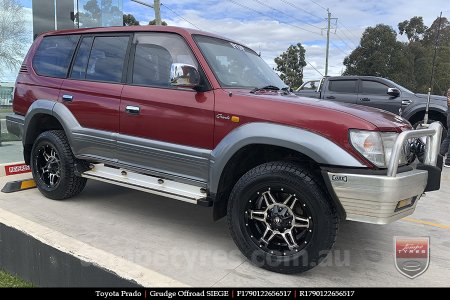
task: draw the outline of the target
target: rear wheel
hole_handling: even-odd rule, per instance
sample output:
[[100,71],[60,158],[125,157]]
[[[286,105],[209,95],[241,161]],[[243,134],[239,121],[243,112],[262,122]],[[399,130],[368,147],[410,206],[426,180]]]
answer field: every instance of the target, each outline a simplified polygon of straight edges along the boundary
[[324,191],[308,170],[291,163],[281,162],[274,162],[260,165],[246,173],[237,183],[233,189],[228,204],[228,225],[235,242],[244,255],[255,264],[269,270],[282,273],[299,273],[310,269],[318,264],[328,253],[334,243],[338,226],[338,217],[334,208]]
[[74,157],[64,132],[60,130],[53,130],[41,133],[36,140],[32,149],[31,162],[31,166],[33,177],[40,192],[48,198],[56,200],[63,200],[74,196],[80,193],[83,189],[86,183],[86,179],[75,175],[75,164],[77,159]]

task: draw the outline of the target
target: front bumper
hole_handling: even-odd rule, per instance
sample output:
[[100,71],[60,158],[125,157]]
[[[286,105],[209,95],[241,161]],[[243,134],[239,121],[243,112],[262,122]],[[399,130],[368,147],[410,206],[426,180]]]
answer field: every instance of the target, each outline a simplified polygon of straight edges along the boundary
[[[402,173],[394,177],[375,175],[367,175],[344,173],[327,173],[335,194],[339,200],[346,214],[346,219],[356,221],[379,224],[386,224],[404,217],[413,213],[419,199],[424,191],[427,184],[428,176],[428,172],[424,170],[414,170]],[[396,209],[398,202],[405,199],[412,199],[412,205],[399,210]]]
[[[439,122],[435,122],[426,129],[407,131],[400,134],[397,140],[385,175],[373,174],[356,174],[342,170],[341,172],[331,171],[326,172],[325,178],[332,190],[330,194],[339,202],[343,209],[347,220],[378,224],[386,224],[412,214],[421,196],[428,186],[437,186],[434,190],[439,188],[439,184],[430,184],[427,180],[440,180],[440,176],[429,176],[433,170],[433,175],[441,170],[437,168],[442,128]],[[430,168],[422,167],[398,173],[398,166],[399,156],[405,141],[412,138],[416,138],[426,136],[427,140],[424,165]],[[408,205],[399,205],[404,203]]]

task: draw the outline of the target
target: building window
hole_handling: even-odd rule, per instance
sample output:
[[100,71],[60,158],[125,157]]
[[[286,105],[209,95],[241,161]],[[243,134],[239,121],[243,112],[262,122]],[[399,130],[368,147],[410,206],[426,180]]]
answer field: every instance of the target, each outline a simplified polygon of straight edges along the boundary
[[78,20],[75,20],[75,26],[81,28],[94,27],[123,26],[123,0],[78,0],[76,3],[76,9],[78,9]]

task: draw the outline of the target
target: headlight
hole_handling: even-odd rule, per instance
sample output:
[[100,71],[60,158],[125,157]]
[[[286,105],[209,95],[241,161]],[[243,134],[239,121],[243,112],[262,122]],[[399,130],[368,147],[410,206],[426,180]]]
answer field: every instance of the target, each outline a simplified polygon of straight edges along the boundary
[[[381,168],[385,168],[389,163],[394,145],[399,133],[389,132],[363,131],[364,130],[350,130],[350,141],[357,151],[375,165]],[[403,165],[407,163],[407,156],[405,152],[405,147],[403,147],[399,159],[399,165]]]

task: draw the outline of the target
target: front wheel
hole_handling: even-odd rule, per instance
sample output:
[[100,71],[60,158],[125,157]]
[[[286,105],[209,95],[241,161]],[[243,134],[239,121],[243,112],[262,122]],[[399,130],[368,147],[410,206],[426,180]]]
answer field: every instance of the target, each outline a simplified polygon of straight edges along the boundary
[[75,167],[76,159],[72,152],[67,139],[63,131],[59,130],[53,130],[41,133],[35,141],[32,149],[31,160],[31,166],[33,177],[40,192],[48,198],[56,200],[63,200],[74,196],[80,193],[86,185],[86,178],[79,177],[75,175]]
[[[444,125],[443,127],[441,139],[441,142],[445,141],[444,140],[447,136],[448,132],[447,127],[446,129]],[[414,129],[417,129],[420,125],[421,124],[423,123],[423,120],[416,122],[413,126]],[[428,122],[428,124],[430,124],[434,122],[436,122],[436,120],[430,119]],[[440,123],[443,125],[445,124]]]
[[255,264],[266,269],[281,273],[298,273],[306,271],[319,264],[322,259],[326,257],[334,243],[338,227],[338,218],[335,208],[331,203],[321,185],[316,182],[314,178],[308,170],[292,163],[282,162],[274,162],[260,165],[251,170],[241,177],[232,190],[228,204],[228,212],[227,216],[229,229],[236,244],[245,256]]

